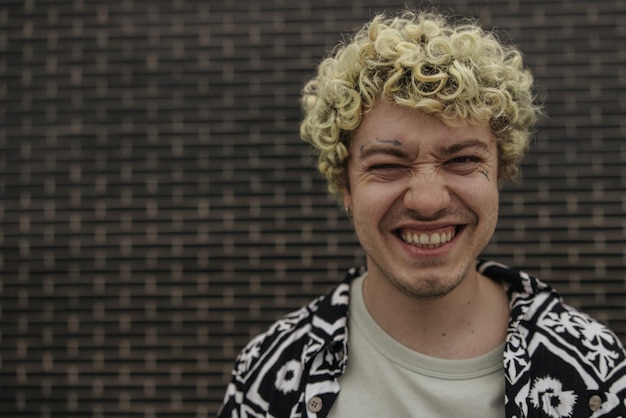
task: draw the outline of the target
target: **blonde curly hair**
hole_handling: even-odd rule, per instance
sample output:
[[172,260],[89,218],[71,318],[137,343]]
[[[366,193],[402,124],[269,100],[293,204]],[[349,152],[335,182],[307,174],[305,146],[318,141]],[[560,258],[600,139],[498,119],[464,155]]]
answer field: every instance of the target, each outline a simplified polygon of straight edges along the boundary
[[347,183],[347,165],[350,136],[377,99],[381,98],[440,117],[444,122],[462,118],[474,124],[488,123],[498,139],[498,180],[501,185],[515,176],[521,159],[527,149],[532,130],[540,113],[540,106],[535,102],[532,74],[523,66],[521,53],[515,47],[503,45],[494,34],[484,30],[471,20],[453,25],[442,13],[430,11],[417,12],[406,10],[393,17],[378,15],[357,32],[350,42],[340,44],[329,57],[321,62],[316,76],[305,85],[301,99],[304,115],[300,128],[301,138],[314,146],[318,153],[318,168],[328,181],[329,190],[340,200]]

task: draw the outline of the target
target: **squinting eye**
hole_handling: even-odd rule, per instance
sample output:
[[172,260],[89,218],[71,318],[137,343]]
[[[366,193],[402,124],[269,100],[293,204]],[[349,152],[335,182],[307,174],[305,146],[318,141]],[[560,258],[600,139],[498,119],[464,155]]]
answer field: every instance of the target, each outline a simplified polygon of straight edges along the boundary
[[368,171],[383,171],[396,170],[400,170],[404,168],[404,166],[395,164],[378,164],[372,166],[368,168]]
[[470,156],[464,156],[460,157],[457,157],[450,160],[445,163],[447,164],[474,164],[479,162],[480,160],[479,158]]

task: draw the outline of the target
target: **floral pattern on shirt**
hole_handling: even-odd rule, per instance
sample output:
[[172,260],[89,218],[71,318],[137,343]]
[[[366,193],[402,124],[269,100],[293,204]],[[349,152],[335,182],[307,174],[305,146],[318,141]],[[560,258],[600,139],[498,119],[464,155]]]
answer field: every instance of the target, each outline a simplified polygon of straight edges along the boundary
[[[565,304],[551,287],[526,273],[518,272],[498,263],[478,260],[477,269],[491,279],[503,282],[508,288],[510,315],[503,360],[506,383],[504,404],[507,418],[626,418],[626,353],[618,338],[606,327],[588,316]],[[344,280],[328,295],[315,300],[310,304],[274,323],[267,332],[251,340],[236,359],[231,382],[227,388],[224,403],[219,413],[219,418],[234,417],[326,417],[340,390],[337,378],[345,371],[348,358],[348,340],[347,319],[351,281],[365,273],[364,269],[351,269]]]

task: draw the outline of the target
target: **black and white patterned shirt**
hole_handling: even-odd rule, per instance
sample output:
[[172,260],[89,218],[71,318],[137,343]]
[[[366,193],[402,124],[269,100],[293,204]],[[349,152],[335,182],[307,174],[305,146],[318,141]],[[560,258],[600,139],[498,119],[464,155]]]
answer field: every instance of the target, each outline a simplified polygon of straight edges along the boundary
[[[494,262],[478,261],[477,268],[484,275],[507,285],[510,304],[510,317],[503,359],[506,383],[504,404],[507,418],[540,417],[553,418],[626,417],[626,353],[618,338],[607,328],[588,316],[564,304],[553,289],[536,278]],[[352,269],[345,278],[333,291],[274,323],[269,330],[253,339],[238,356],[219,417],[326,417],[340,390],[338,379],[345,371],[348,358],[348,307],[351,281],[366,272],[362,269]]]

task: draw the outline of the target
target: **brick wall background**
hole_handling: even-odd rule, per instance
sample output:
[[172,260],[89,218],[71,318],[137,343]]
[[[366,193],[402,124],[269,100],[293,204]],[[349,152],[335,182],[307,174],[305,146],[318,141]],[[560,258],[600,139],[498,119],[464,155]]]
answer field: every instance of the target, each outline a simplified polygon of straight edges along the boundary
[[[264,2],[165,0],[62,1],[6,0],[0,6],[0,191],[0,266],[0,413],[4,416],[41,417],[57,416],[204,417],[216,414],[234,358],[242,345],[276,318],[324,292],[351,266],[364,261],[348,222],[325,192],[325,185],[314,171],[309,149],[298,140],[298,92],[318,61],[341,37],[384,8],[392,10],[405,2],[374,0],[269,0]],[[568,301],[606,322],[626,341],[625,210],[626,112],[626,4],[620,0],[458,0],[447,3],[456,13],[474,16],[520,46],[536,75],[539,92],[547,97],[548,118],[541,123],[534,148],[525,161],[522,179],[503,192],[500,228],[485,255],[534,273],[557,287]]]

